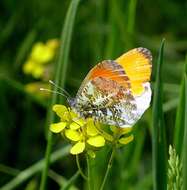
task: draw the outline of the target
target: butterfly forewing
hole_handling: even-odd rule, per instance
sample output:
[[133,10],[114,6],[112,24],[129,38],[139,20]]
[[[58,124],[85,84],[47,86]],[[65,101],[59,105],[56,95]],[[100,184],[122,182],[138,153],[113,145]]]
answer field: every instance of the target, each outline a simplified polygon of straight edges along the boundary
[[149,105],[151,97],[151,91],[149,82],[150,78],[151,68],[151,57],[150,53],[147,49],[143,48],[137,48],[128,52],[120,57],[114,61],[108,60],[102,62],[98,64],[90,71],[85,79],[82,84],[77,94],[75,99],[76,103],[74,107],[75,111],[85,118],[92,117],[99,122],[111,125],[123,126],[130,125],[132,126],[142,115]]

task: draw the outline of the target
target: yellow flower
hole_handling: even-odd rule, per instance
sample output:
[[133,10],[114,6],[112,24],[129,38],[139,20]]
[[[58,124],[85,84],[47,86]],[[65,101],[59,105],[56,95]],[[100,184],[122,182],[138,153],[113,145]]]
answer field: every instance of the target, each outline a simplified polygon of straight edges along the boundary
[[[105,138],[99,134],[99,132],[96,128],[92,119],[84,120],[81,118],[74,112],[68,108],[62,105],[57,104],[53,106],[53,109],[60,118],[62,120],[58,123],[55,123],[50,125],[50,130],[55,133],[59,133],[63,132],[66,138],[70,140],[73,144],[73,145],[70,151],[71,154],[78,154],[82,153],[87,147],[87,150],[92,149],[89,147],[97,147],[95,148],[101,147],[105,145]],[[89,151],[93,158],[93,152]]]
[[[98,131],[96,129],[92,121],[91,123],[90,121],[85,124],[87,125],[81,126],[78,130],[70,129],[66,129],[65,131],[65,135],[68,139],[72,141],[76,141],[76,142],[75,146],[74,144],[70,151],[71,154],[78,154],[82,153],[85,149],[87,145],[90,146],[98,148],[103,146],[105,145],[105,141],[104,137],[100,135]],[[89,146],[88,149],[90,148]]]
[[117,144],[118,143],[122,145],[125,145],[131,142],[131,140],[132,142],[134,138],[133,134],[130,134],[128,137],[127,134],[129,134],[132,130],[132,126],[126,126],[128,125],[124,126],[124,128],[120,128],[115,126],[110,126],[111,131],[115,134],[119,134],[119,136],[117,140]]
[[29,74],[32,73],[33,70],[35,66],[35,62],[31,61],[33,60],[30,60],[26,61],[26,62],[23,66],[23,70],[25,74]]
[[54,59],[56,52],[57,49],[59,45],[59,41],[56,39],[50,39],[52,40],[48,40],[46,43],[40,42],[35,43],[32,49],[28,59],[23,66],[23,72],[26,74],[31,74],[34,78],[38,79],[39,78],[49,79],[51,74],[52,68],[50,64]]
[[23,67],[23,70],[25,74],[32,74],[34,78],[40,78],[44,72],[44,66],[39,64],[38,63],[33,61],[34,60],[28,59],[30,60],[27,60]]
[[43,43],[41,42],[39,42],[35,44],[32,49],[31,56],[30,56],[32,60],[33,60],[41,64],[44,64],[52,60],[54,56],[55,53],[52,48],[51,48],[47,46]]
[[106,145],[106,141],[113,143],[117,143],[117,145],[123,145],[127,144],[133,140],[133,135],[127,136],[127,134],[131,132],[132,128],[131,126],[124,126],[124,128],[120,128],[115,126],[110,126],[111,131],[106,131],[102,129],[100,124],[98,124],[94,123],[93,119],[89,118],[90,119],[83,119],[77,114],[72,110],[63,105],[57,104],[53,106],[53,111],[60,117],[60,121],[59,123],[55,123],[50,125],[50,130],[55,133],[63,133],[65,137],[69,140],[70,140],[73,145],[70,151],[71,154],[76,155],[81,153],[85,151],[93,158],[95,157],[95,150],[96,150]]

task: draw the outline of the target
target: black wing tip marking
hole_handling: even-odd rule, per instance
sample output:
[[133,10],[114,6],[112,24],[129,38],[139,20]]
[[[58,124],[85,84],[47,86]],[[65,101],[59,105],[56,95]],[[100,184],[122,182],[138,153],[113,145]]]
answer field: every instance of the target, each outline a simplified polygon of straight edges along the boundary
[[150,60],[151,63],[152,61],[152,56],[151,51],[146,48],[142,47],[140,47],[136,48],[137,51],[141,53],[149,60]]

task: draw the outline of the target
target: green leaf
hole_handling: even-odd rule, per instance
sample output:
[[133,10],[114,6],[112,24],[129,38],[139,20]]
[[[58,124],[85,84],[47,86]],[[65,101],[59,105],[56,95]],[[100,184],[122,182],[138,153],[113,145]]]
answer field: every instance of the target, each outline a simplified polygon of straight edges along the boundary
[[[183,77],[181,84],[180,97],[178,106],[176,116],[175,126],[174,137],[174,143],[177,154],[180,156],[182,152],[182,148],[185,126],[185,116],[186,116],[185,112],[185,108],[184,104],[186,96],[185,98],[185,77]],[[186,58],[186,66],[187,64],[187,56]]]
[[163,107],[162,109],[163,104],[163,100],[162,93],[163,95],[162,82],[162,78],[161,74],[163,61],[163,57],[164,41],[163,39],[160,47],[158,59],[156,67],[156,78],[154,91],[153,102],[153,119],[152,123],[153,127],[152,141],[153,161],[153,184],[154,190],[165,190],[167,186],[167,180],[166,167],[167,161],[166,152],[167,154],[166,147],[165,128],[164,124],[163,113]]

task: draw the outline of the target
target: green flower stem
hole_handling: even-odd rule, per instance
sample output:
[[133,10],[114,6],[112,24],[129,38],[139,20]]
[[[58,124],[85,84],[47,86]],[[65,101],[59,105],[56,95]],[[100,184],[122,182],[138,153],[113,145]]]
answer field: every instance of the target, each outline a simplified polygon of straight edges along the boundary
[[45,190],[47,175],[48,177],[48,172],[50,159],[52,147],[52,135],[53,135],[49,130],[48,135],[47,142],[47,146],[45,156],[45,164],[44,169],[42,173],[42,177],[40,186],[40,190]]
[[89,155],[86,155],[87,163],[87,167],[88,175],[87,173],[88,177],[88,190],[92,190],[91,179],[91,168],[90,164]]
[[112,166],[112,164],[116,150],[116,145],[114,145],[112,151],[109,161],[107,167],[103,180],[101,186],[99,190],[103,190],[108,176],[110,170]]
[[[55,83],[63,88],[64,88],[66,76],[67,71],[69,54],[72,35],[75,18],[75,17],[80,0],[72,0],[70,3],[66,16],[61,36],[61,43],[59,52],[59,56],[57,62],[55,70]],[[40,185],[40,190],[46,190],[47,175],[48,173],[49,163],[52,147],[52,137],[53,137],[52,133],[48,130],[47,139],[47,146],[45,156],[45,165],[42,172],[41,184]],[[54,114],[51,109],[51,107],[49,107],[49,116],[47,120],[49,124],[54,122],[55,118]],[[58,102],[59,98],[57,94],[53,93],[51,101],[51,106]]]
[[88,177],[84,174],[80,165],[79,158],[79,157],[80,156],[76,155],[76,163],[81,176],[86,180],[88,180]]

